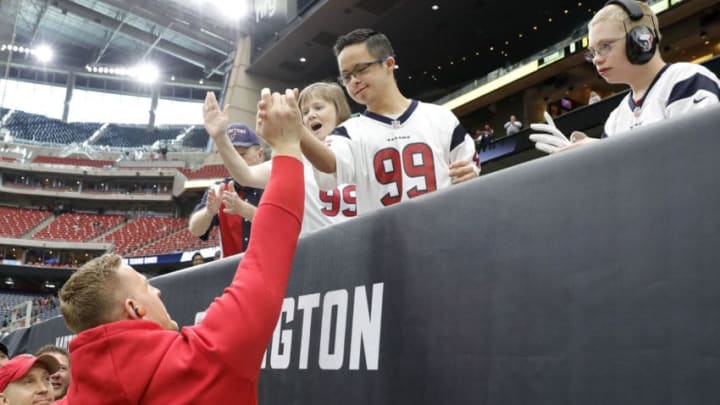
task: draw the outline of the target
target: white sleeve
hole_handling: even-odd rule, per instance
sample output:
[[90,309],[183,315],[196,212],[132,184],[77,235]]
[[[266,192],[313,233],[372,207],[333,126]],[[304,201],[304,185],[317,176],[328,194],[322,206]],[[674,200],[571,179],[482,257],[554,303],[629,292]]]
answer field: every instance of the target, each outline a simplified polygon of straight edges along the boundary
[[710,71],[700,66],[693,65],[689,65],[688,69],[697,70],[695,73],[682,80],[677,81],[673,87],[668,98],[666,108],[666,117],[671,118],[679,116],[685,113],[711,105],[717,104],[720,100],[720,82],[716,76]]
[[355,170],[352,146],[352,142],[348,137],[335,135],[329,135],[325,140],[328,146],[335,156],[336,165],[336,169],[335,173],[324,173],[314,168],[313,172],[319,188],[322,190],[332,190],[344,183],[354,184]]

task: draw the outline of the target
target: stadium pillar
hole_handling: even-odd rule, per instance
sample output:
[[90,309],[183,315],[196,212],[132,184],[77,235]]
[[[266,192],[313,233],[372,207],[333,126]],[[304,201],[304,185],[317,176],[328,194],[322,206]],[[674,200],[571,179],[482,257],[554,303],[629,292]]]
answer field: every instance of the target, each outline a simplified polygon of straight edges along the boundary
[[151,106],[149,112],[148,130],[154,128],[156,119],[156,111],[158,106],[160,90],[160,86],[157,84],[153,86],[151,100]]
[[71,72],[68,76],[68,79],[66,87],[66,92],[63,110],[62,121],[64,122],[68,122],[68,117],[74,89],[76,81],[75,73]]
[[[280,91],[297,85],[288,84],[246,72],[251,63],[252,39],[247,35],[240,38],[238,42],[231,72],[224,93],[218,98],[223,105],[230,104],[229,115],[230,121],[244,123],[252,128],[255,128],[255,115],[257,111],[256,106],[259,99],[260,90],[265,87],[269,87],[274,91]],[[206,163],[219,163],[221,160],[214,145]]]

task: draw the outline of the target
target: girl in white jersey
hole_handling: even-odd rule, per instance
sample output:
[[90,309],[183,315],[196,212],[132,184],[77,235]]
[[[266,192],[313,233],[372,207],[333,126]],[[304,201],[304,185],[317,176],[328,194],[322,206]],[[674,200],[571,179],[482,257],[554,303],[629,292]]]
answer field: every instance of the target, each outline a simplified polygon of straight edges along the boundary
[[[311,233],[331,224],[356,216],[356,197],[354,185],[341,185],[331,191],[321,191],[316,183],[310,163],[304,160],[305,180],[305,210],[302,227],[301,235]],[[304,126],[318,139],[322,141],[337,125],[350,117],[350,110],[342,89],[334,83],[319,82],[309,85],[300,93],[298,103],[302,113]],[[226,167],[235,181],[244,186],[264,188],[269,180],[271,169],[271,161],[249,167],[235,150],[225,134],[228,123],[227,106],[224,111],[217,108],[205,108],[204,121],[206,129],[214,141]],[[217,101],[214,93],[208,92],[205,101],[206,106],[217,107]]]
[[[586,59],[593,64],[597,71],[609,84],[627,84],[631,90],[611,114],[605,124],[602,137],[614,136],[651,123],[673,118],[689,111],[718,103],[720,96],[720,81],[711,71],[702,66],[689,63],[666,64],[660,54],[658,44],[660,37],[657,18],[647,4],[632,0],[612,0],[597,12],[589,24],[589,44]],[[546,118],[549,124],[531,124],[532,128],[543,133],[529,135],[537,149],[551,153],[598,141],[578,131],[573,131],[570,141],[555,127],[550,118]]]

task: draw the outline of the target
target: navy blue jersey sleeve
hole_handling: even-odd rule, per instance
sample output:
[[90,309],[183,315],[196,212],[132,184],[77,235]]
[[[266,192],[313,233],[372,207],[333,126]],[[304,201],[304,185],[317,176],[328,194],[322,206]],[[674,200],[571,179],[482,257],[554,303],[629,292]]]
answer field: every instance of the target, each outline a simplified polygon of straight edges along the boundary
[[720,99],[720,88],[716,82],[701,73],[696,73],[690,77],[675,84],[672,89],[667,104],[668,106],[677,101],[692,97],[700,91],[704,90],[713,94]]
[[451,151],[455,149],[458,145],[462,144],[465,140],[465,136],[467,135],[467,131],[465,129],[462,125],[463,124],[458,124],[455,128],[453,132],[452,137],[450,149]]

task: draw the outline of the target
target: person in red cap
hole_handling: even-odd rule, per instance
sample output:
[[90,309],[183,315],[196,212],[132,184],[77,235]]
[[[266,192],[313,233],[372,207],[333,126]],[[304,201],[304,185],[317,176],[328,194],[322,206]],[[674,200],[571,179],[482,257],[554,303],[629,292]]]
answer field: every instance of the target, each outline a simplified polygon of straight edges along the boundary
[[[191,233],[203,240],[207,240],[211,231],[214,226],[219,226],[222,255],[226,257],[245,251],[250,238],[251,226],[255,211],[263,193],[262,189],[242,186],[229,177],[207,189],[201,201],[195,208],[189,220],[189,229]],[[236,123],[228,126],[227,131],[227,136],[238,153],[249,166],[260,164],[265,160],[264,151],[257,136],[254,131],[245,125]]]
[[50,375],[56,372],[60,366],[54,357],[47,355],[43,355],[36,357],[29,354],[21,354],[11,359],[0,368],[0,396],[7,405],[49,405],[55,401],[53,387],[50,382]]

